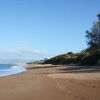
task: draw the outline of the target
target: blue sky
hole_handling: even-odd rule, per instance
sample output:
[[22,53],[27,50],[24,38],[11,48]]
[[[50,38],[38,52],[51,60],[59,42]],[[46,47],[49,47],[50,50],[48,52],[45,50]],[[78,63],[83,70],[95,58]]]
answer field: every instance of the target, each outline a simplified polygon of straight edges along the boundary
[[85,35],[85,31],[91,28],[93,23],[93,21],[97,21],[96,15],[100,12],[100,0],[0,0],[0,57],[1,61],[6,61],[9,59],[16,59],[20,60],[27,59],[41,59],[47,57],[51,57],[60,54],[66,53],[70,51],[74,52],[78,52],[86,48],[87,48]]

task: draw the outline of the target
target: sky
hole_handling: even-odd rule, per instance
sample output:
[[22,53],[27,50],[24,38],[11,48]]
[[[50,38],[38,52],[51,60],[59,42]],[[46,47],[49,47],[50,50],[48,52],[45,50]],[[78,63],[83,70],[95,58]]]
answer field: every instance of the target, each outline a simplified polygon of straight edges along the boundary
[[82,50],[87,48],[85,33],[86,30],[90,30],[92,26],[94,21],[98,21],[96,16],[100,11],[100,0],[0,0],[0,63],[12,62],[21,61],[27,61],[34,60],[43,59],[47,57],[52,57],[57,55],[66,53],[71,51],[74,52],[79,52]]

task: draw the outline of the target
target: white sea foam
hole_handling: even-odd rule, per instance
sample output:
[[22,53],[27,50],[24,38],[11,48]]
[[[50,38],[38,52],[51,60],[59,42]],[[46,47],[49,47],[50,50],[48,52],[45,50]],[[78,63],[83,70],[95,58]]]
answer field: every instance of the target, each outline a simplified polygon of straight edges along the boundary
[[27,70],[26,69],[24,66],[17,66],[9,65],[9,68],[7,64],[3,64],[1,65],[0,63],[0,76],[5,76],[17,74],[21,73]]

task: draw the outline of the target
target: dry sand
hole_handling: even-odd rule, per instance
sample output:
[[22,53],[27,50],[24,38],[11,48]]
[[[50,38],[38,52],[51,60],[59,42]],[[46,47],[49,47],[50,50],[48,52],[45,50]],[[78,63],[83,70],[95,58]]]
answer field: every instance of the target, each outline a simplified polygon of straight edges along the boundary
[[68,66],[62,66],[44,65],[27,65],[27,71],[23,73],[17,75],[2,77],[0,77],[0,100],[100,100],[100,73],[98,68],[81,69],[79,68],[76,69],[77,66],[70,65]]

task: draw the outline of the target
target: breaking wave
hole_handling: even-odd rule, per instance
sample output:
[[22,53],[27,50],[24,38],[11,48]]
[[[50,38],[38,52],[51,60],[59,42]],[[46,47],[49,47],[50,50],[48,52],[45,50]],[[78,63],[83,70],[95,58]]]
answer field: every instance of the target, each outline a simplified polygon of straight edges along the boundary
[[0,64],[0,76],[5,76],[17,74],[21,73],[27,70],[26,69],[24,66],[17,66],[5,64]]

